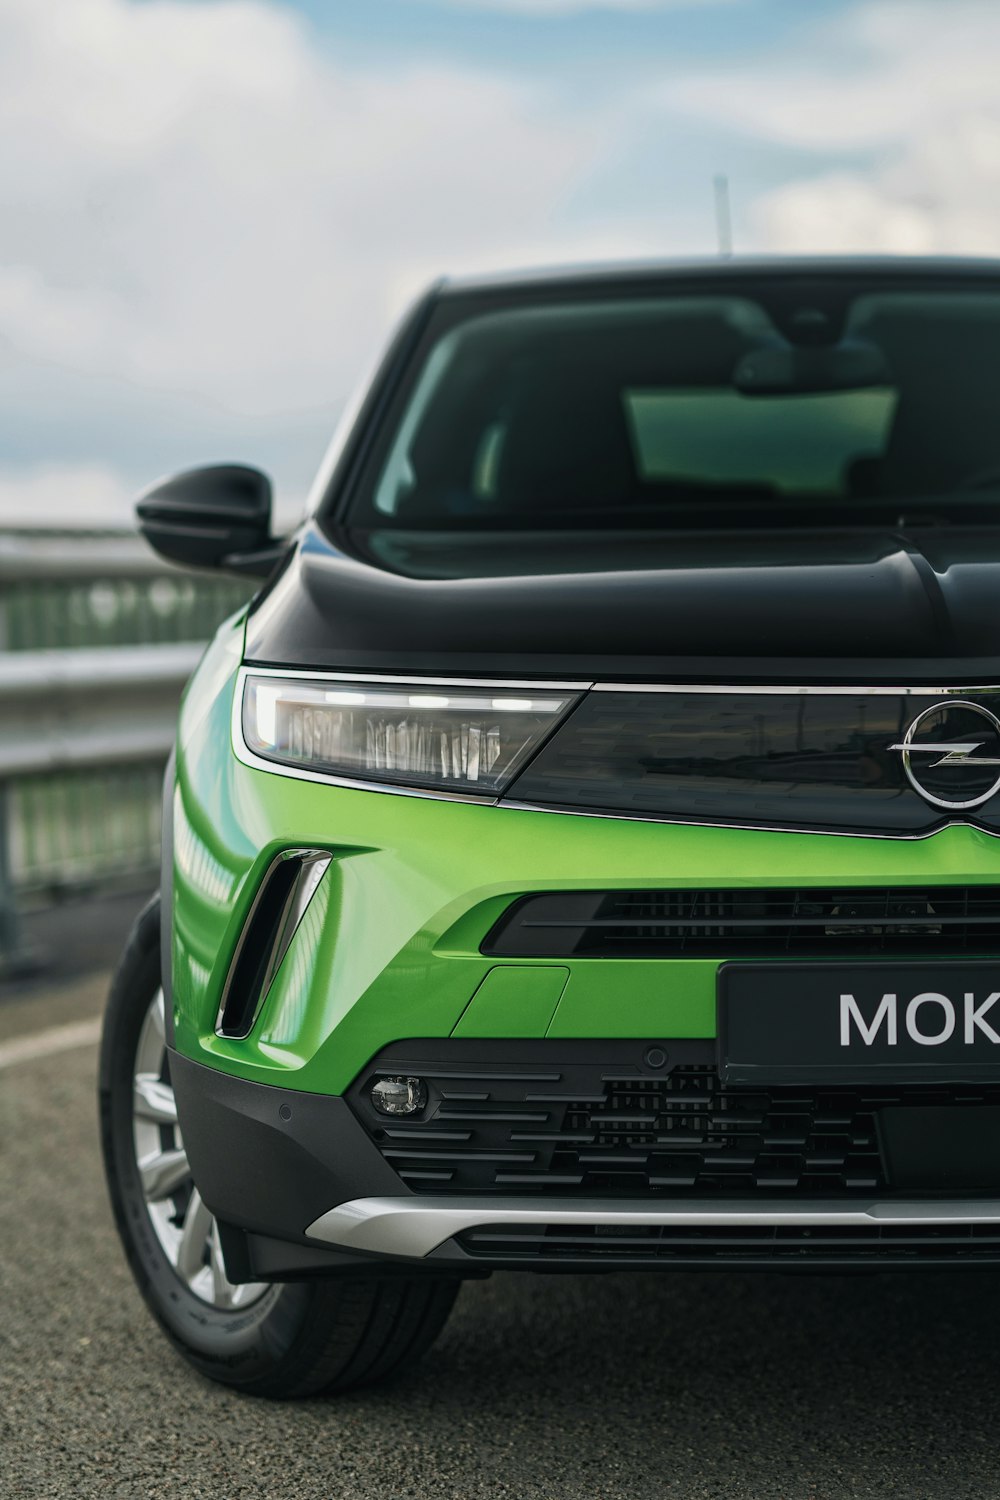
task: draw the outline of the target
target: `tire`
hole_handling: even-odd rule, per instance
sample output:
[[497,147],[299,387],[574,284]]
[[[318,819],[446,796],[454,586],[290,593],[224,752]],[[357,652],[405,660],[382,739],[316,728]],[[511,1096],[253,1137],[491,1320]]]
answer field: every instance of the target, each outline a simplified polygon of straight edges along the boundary
[[295,1283],[234,1286],[226,1277],[216,1229],[189,1173],[173,1106],[163,1034],[159,936],[160,913],[158,896],[139,914],[113,981],[104,1021],[101,1056],[100,1120],[104,1162],[114,1219],[137,1287],[168,1338],[193,1367],[214,1380],[262,1397],[287,1398],[344,1391],[381,1380],[414,1363],[431,1346],[448,1317],[460,1282],[423,1277],[390,1279],[343,1277]]

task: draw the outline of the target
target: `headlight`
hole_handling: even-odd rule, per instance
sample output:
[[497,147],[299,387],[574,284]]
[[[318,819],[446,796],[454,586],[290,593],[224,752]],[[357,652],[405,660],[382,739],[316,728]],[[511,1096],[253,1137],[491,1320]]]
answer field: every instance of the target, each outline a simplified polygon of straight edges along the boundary
[[258,756],[320,774],[498,796],[576,702],[577,694],[418,685],[374,685],[345,681],[271,677],[249,673],[245,681],[242,706],[242,732],[247,748]]

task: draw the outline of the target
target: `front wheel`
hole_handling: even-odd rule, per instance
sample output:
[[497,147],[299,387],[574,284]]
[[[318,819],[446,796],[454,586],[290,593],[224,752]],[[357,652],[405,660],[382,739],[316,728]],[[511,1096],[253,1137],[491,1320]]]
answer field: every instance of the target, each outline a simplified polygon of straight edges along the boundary
[[201,1199],[189,1169],[170,1081],[159,954],[160,901],[153,899],[137,920],[112,985],[102,1035],[100,1114],[105,1167],[114,1219],[136,1284],[167,1336],[196,1369],[216,1380],[258,1395],[290,1397],[341,1391],[379,1380],[411,1365],[430,1347],[448,1317],[459,1283],[423,1278],[339,1278],[291,1284],[234,1284],[228,1279],[215,1220]]

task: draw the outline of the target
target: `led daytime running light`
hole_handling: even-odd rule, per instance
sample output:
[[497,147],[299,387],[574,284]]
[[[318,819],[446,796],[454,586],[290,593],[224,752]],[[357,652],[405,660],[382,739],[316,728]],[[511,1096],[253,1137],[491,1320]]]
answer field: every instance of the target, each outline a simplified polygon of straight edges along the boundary
[[258,756],[277,763],[343,779],[370,780],[496,796],[503,791],[577,699],[571,692],[505,693],[499,690],[395,684],[382,686],[306,678],[265,676],[249,673],[245,682],[242,709],[242,731],[247,748]]

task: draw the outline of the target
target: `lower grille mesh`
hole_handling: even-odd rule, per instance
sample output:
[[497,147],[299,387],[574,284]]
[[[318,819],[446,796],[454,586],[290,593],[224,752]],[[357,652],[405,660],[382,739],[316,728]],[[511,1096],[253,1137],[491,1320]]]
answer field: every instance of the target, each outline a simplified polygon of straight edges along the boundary
[[871,954],[995,953],[1000,945],[1000,889],[993,886],[709,889],[545,893],[521,898],[506,911],[481,945],[483,953],[507,957],[748,957],[821,956],[827,960]]
[[811,1267],[874,1263],[881,1267],[963,1263],[1000,1264],[1000,1224],[966,1223],[946,1226],[754,1226],[621,1228],[617,1226],[544,1226],[532,1229],[489,1226],[464,1232],[456,1238],[468,1255],[493,1261],[516,1261],[629,1265],[655,1264],[694,1265],[773,1262],[787,1267],[799,1261]]
[[[938,1106],[1000,1106],[1000,1085],[904,1085],[893,1087],[727,1087],[711,1063],[685,1061],[661,1076],[622,1076],[622,1070],[593,1064],[531,1069],[446,1066],[395,1049],[382,1062],[378,1059],[349,1094],[350,1103],[386,1160],[413,1191],[438,1192],[640,1196],[646,1194],[747,1197],[759,1193],[812,1197],[891,1191],[880,1146],[879,1111],[901,1105],[931,1111]],[[413,1121],[376,1115],[368,1094],[374,1077],[400,1073],[420,1075],[428,1090],[428,1107]],[[707,1044],[687,1043],[688,1052],[707,1051]],[[626,1044],[641,1056],[642,1043]]]

